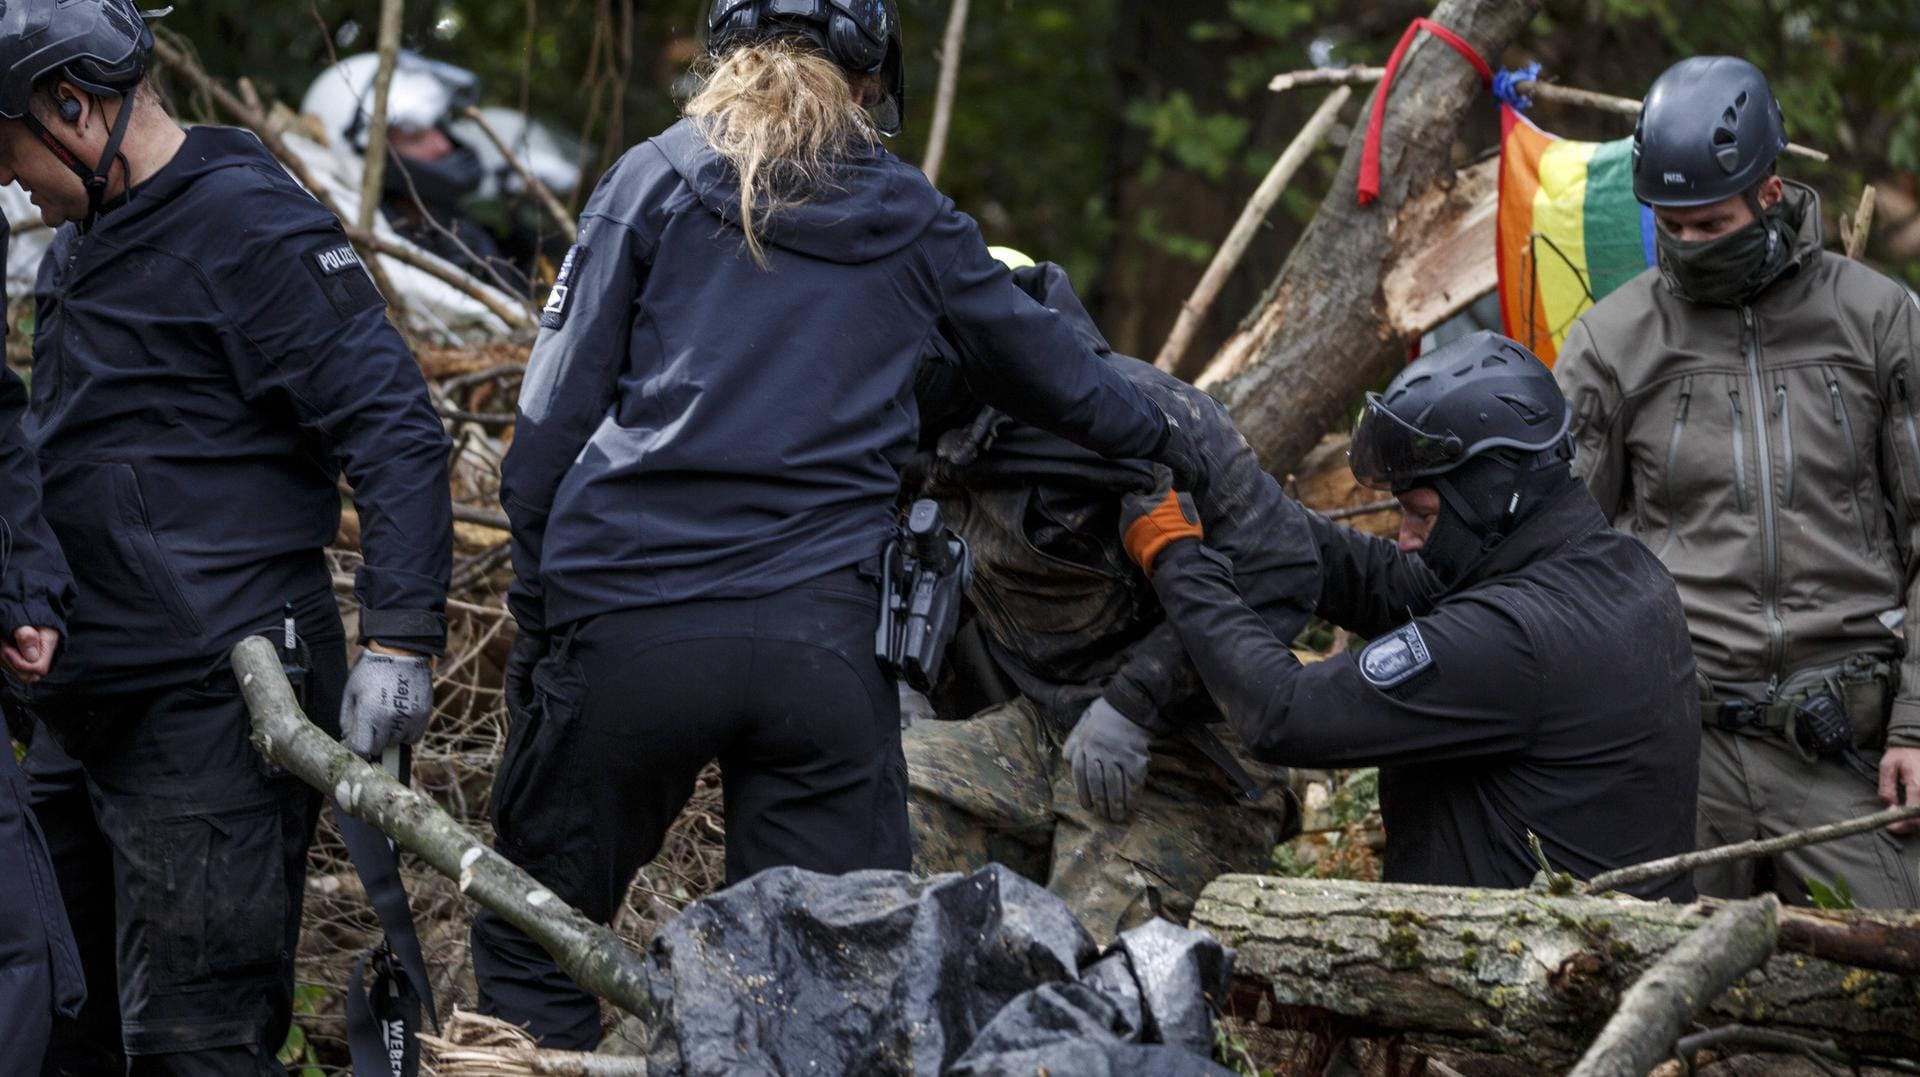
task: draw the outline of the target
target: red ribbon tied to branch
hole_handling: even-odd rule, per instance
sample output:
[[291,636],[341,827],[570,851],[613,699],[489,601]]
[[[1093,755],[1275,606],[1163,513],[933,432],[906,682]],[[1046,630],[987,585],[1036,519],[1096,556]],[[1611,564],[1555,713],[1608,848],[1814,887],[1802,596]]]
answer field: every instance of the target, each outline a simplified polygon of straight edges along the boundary
[[1490,66],[1469,43],[1452,31],[1428,18],[1416,17],[1409,25],[1388,59],[1378,90],[1374,98],[1363,150],[1358,183],[1358,203],[1363,206],[1376,201],[1379,191],[1379,154],[1386,105],[1399,64],[1418,32],[1424,29],[1450,46],[1473,64],[1486,84],[1492,85],[1494,74]]

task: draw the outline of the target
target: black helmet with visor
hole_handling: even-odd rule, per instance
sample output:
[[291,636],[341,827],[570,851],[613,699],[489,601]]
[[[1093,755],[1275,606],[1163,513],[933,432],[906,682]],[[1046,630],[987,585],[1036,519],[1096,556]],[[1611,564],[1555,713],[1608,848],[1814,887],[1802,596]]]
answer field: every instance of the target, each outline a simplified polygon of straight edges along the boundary
[[1572,413],[1550,370],[1519,342],[1485,329],[1445,345],[1409,364],[1382,393],[1370,393],[1352,442],[1348,461],[1357,480],[1372,489],[1398,493],[1450,472],[1477,456],[1502,448],[1529,454],[1554,448],[1566,439]]

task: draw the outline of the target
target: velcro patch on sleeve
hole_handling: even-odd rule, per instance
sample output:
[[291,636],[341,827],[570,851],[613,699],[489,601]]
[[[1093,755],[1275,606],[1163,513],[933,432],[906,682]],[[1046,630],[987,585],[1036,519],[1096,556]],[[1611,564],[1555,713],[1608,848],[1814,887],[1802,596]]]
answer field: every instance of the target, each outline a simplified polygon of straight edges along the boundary
[[1368,683],[1378,689],[1387,690],[1405,685],[1435,667],[1433,657],[1415,622],[1410,622],[1373,641],[1360,653],[1358,664],[1361,674]]
[[570,248],[564,258],[541,314],[540,325],[543,329],[558,330],[564,327],[571,308],[574,283],[590,255],[590,249],[581,243]]
[[302,260],[338,315],[347,318],[383,304],[383,299],[352,244],[344,238],[337,238],[313,247],[304,254]]

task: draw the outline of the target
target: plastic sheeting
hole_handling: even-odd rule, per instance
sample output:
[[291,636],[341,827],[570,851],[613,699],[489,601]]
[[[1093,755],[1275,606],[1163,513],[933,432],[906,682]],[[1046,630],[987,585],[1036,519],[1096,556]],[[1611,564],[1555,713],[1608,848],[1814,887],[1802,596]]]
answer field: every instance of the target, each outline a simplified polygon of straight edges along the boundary
[[664,1077],[753,1074],[984,1075],[995,1074],[1226,1076],[1209,1058],[1213,1039],[1209,999],[1223,998],[1233,955],[1211,936],[1158,920],[1128,932],[1102,955],[1062,901],[1003,867],[993,865],[969,875],[921,879],[902,873],[869,871],[836,878],[792,869],[773,869],[692,905],[657,935],[648,957],[656,1009],[646,1053],[650,1073]]

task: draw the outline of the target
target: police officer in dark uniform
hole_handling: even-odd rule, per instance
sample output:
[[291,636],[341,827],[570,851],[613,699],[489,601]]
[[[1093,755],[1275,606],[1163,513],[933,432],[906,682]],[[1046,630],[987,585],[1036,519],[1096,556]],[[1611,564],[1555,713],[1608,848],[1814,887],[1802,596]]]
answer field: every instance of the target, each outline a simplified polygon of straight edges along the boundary
[[[901,466],[915,449],[914,373],[932,335],[942,328],[958,345],[957,361],[986,400],[1110,455],[1164,459],[1197,479],[1199,466],[1182,431],[994,262],[975,224],[875,137],[897,127],[903,83],[896,12],[877,0],[719,0],[708,22],[716,66],[682,122],[627,153],[599,183],[548,303],[525,383],[501,496],[513,524],[516,581],[509,598],[520,632],[506,690],[516,719],[491,800],[501,849],[561,898],[601,922],[612,918],[635,872],[653,856],[707,761],[719,759],[725,779],[728,880],[786,864],[827,872],[910,866],[896,684],[874,655],[880,603],[876,561],[891,534]],[[474,960],[484,1009],[530,1028],[547,1047],[590,1048],[599,1041],[598,1002],[564,977],[540,948],[499,917],[482,913],[474,925]]]
[[[1674,583],[1649,550],[1612,529],[1569,467],[1568,408],[1548,369],[1519,344],[1481,331],[1418,359],[1368,402],[1349,456],[1357,479],[1397,495],[1406,511],[1398,551],[1391,543],[1315,518],[1323,572],[1319,614],[1371,641],[1363,650],[1304,667],[1240,597],[1229,561],[1203,543],[1191,502],[1168,490],[1133,498],[1127,510],[1126,539],[1210,690],[1258,757],[1304,766],[1380,766],[1388,881],[1509,888],[1525,886],[1539,868],[1527,840],[1536,834],[1551,866],[1581,877],[1691,849],[1699,740],[1697,695],[1689,637]],[[1680,875],[1629,888],[1647,897],[1688,898],[1692,883]]]
[[[86,993],[79,960],[42,836],[31,812],[27,786],[8,744],[0,756],[0,1074],[38,1074],[56,1015],[75,1015]],[[0,365],[0,665],[14,683],[31,683],[47,673],[54,661],[73,595],[70,571],[41,511],[38,470],[19,425],[28,403],[25,385],[8,369]],[[0,217],[0,265],[5,263],[10,227]],[[9,718],[18,711],[9,704]]]
[[[251,133],[206,125],[182,132],[143,83],[152,37],[129,0],[13,0],[0,17],[0,182],[18,179],[58,232],[39,276],[29,438],[44,473],[45,514],[76,572],[77,596],[59,665],[24,695],[38,726],[25,765],[86,965],[90,1001],[80,1020],[57,1034],[51,1069],[68,1074],[279,1074],[275,1056],[289,1024],[306,855],[320,796],[266,764],[248,744],[249,718],[225,656],[241,637],[262,633],[279,642],[310,716],[369,757],[420,737],[431,709],[430,657],[443,647],[452,526],[446,470],[450,447],[417,367],[337,221],[293,181]],[[351,672],[324,548],[337,532],[343,470],[362,513],[364,562],[355,584],[363,654]]]

